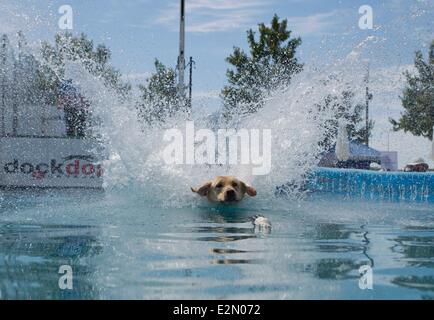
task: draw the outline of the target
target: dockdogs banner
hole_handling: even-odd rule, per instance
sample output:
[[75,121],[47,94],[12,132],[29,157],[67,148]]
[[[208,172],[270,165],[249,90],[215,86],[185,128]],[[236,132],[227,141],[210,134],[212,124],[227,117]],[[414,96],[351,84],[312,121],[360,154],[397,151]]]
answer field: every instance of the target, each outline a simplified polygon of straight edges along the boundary
[[7,187],[79,187],[98,188],[102,187],[103,168],[94,153],[96,146],[92,140],[60,138],[0,138],[0,185]]

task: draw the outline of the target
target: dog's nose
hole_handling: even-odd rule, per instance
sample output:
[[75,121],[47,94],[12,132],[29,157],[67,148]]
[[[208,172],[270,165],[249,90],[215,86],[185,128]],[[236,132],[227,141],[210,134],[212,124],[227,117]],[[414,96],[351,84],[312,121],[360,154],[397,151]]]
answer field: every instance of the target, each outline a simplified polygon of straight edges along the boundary
[[236,194],[234,190],[228,190],[227,192],[226,190],[225,199],[227,201],[232,201],[236,200]]

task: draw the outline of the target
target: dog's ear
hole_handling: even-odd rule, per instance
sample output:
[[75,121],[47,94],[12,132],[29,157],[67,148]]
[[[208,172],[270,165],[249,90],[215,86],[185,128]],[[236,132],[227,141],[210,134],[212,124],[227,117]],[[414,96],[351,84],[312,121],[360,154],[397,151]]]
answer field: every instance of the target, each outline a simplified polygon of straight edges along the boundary
[[191,188],[192,192],[197,193],[201,196],[207,196],[210,190],[212,183],[213,182],[209,181],[207,182],[197,189],[193,188]]
[[246,191],[248,195],[253,197],[257,195],[257,192],[255,188],[250,186],[245,186],[247,187],[246,190]]
[[257,192],[255,188],[250,186],[243,182],[241,182],[243,186],[245,191],[248,195],[253,197],[257,195]]

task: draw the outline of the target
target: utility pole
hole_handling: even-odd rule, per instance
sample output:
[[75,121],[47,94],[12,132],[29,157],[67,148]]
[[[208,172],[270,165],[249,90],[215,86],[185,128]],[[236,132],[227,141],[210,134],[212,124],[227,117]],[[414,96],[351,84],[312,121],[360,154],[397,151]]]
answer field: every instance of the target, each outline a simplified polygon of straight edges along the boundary
[[179,45],[178,68],[178,81],[179,79],[178,88],[178,93],[181,98],[184,94],[184,82],[185,60],[185,0],[180,0],[180,41]]
[[369,63],[368,61],[367,68],[367,72],[365,80],[366,86],[366,91],[365,95],[366,103],[366,113],[365,117],[366,125],[365,131],[366,129],[365,138],[365,142],[366,146],[369,146],[369,101],[372,100],[372,95],[369,91]]
[[1,55],[1,62],[2,67],[1,69],[2,83],[1,102],[1,108],[2,106],[1,113],[1,137],[5,137],[5,116],[6,108],[5,110],[6,80],[6,56],[7,56],[6,52],[7,36],[3,34],[1,48],[2,48]]
[[192,111],[192,81],[193,67],[195,63],[192,57],[190,55],[189,66],[189,85],[188,104],[188,115],[189,117]]

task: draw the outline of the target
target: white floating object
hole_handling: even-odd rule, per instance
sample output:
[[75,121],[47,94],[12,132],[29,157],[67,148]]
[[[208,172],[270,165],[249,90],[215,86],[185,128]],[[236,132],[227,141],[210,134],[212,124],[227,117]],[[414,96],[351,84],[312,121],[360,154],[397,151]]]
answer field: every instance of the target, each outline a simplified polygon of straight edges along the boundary
[[347,161],[350,157],[350,148],[347,130],[344,122],[340,121],[339,123],[337,139],[335,151],[337,159],[340,161]]
[[380,164],[373,162],[370,165],[370,169],[373,170],[377,171],[382,170],[382,166]]
[[271,224],[267,218],[260,215],[258,215],[253,217],[253,221],[252,222],[254,226],[260,229],[271,229]]

